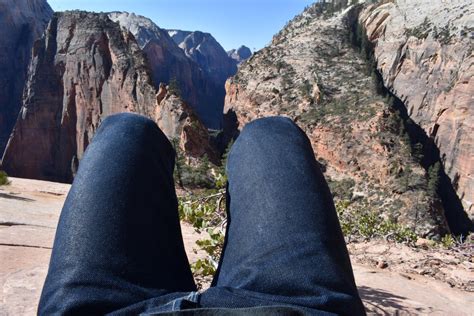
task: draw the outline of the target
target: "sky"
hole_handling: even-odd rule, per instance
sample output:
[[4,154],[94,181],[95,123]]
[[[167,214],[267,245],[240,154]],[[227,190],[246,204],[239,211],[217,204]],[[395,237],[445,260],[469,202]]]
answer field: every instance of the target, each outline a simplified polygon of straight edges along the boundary
[[290,20],[296,15],[302,12],[305,7],[317,0],[47,0],[54,11],[61,11],[77,9],[98,12],[122,11],[133,12],[147,17],[153,20],[159,27],[169,29],[177,29],[193,31],[197,30],[211,33],[222,46],[227,50],[244,45],[248,46],[251,50],[258,50],[270,43],[273,35],[277,33]]

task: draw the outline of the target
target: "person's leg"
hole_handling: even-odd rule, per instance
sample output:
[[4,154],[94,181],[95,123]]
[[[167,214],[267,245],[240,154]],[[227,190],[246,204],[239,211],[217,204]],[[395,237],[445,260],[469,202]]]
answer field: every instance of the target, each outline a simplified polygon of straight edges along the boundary
[[172,292],[196,290],[183,245],[173,179],[174,151],[169,141],[153,121],[139,115],[123,113],[107,117],[101,125],[80,164],[78,172],[61,213],[48,272],[38,310],[40,315],[61,314],[79,314],[90,315],[107,313],[147,299]]
[[[356,288],[350,261],[329,189],[315,159],[309,140],[301,129],[288,118],[274,117],[257,120],[246,125],[233,146],[229,155],[227,167],[228,176],[229,220],[225,244],[218,270],[210,290],[202,295],[202,305],[207,306],[218,306],[226,296],[225,306],[246,306],[245,300],[235,298],[234,294],[248,295],[248,304],[265,305],[286,304],[342,314],[361,315],[364,310]],[[228,296],[222,295],[227,288]]]

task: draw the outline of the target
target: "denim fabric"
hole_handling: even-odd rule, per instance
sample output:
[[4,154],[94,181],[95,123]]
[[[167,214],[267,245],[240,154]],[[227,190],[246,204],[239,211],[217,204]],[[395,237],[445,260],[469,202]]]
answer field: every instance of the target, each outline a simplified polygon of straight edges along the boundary
[[194,316],[258,316],[272,316],[276,315],[283,316],[298,316],[305,315],[305,313],[297,309],[283,306],[268,306],[264,307],[240,308],[231,309],[217,308],[208,308],[190,309],[166,313],[162,313],[142,314],[148,316],[160,315],[175,316],[181,316],[185,315]]
[[43,315],[60,314],[104,314],[147,299],[175,292],[190,292],[196,289],[184,249],[177,210],[177,201],[173,181],[174,151],[166,137],[152,121],[144,117],[132,114],[121,114],[108,117],[102,123],[82,160],[77,174],[60,216],[48,273],[39,306],[39,313]]
[[125,315],[132,314],[155,315],[163,313],[193,315],[270,315],[330,314],[363,315],[364,310],[357,292],[347,251],[328,187],[318,167],[307,137],[291,120],[279,117],[259,119],[246,126],[232,148],[228,161],[228,224],[225,244],[218,270],[211,288],[201,293],[197,293],[183,245],[178,216],[176,196],[173,183],[174,151],[165,136],[151,120],[135,114],[116,114],[104,120],[84,156],[60,217],[49,269],[38,311],[40,315],[63,314],[106,314]]

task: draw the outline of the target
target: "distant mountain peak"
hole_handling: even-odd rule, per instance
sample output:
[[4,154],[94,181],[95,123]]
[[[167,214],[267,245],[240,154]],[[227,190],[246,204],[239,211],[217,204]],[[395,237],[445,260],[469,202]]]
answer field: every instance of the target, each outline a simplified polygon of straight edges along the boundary
[[233,49],[227,52],[228,56],[233,59],[237,61],[239,64],[248,59],[252,56],[252,51],[247,46],[243,45],[236,49]]
[[209,84],[210,80],[202,72],[199,65],[190,58],[185,53],[168,34],[168,31],[160,28],[150,19],[136,14],[125,12],[110,12],[109,18],[131,33],[132,33],[147,58],[153,77],[154,84],[159,86],[159,83],[169,83],[172,78],[176,79],[179,84],[182,94],[183,99],[194,109],[206,125],[214,127],[219,126],[222,108],[224,88],[222,83],[222,92],[216,92],[217,90],[213,84]]
[[210,33],[199,31],[186,31],[174,29],[168,30],[167,31],[169,35],[174,41],[185,53],[187,57],[188,57],[198,64],[205,73],[216,83],[221,86],[223,86],[225,81],[231,76],[235,74],[237,70],[235,61],[229,57],[226,51]]
[[148,18],[134,13],[124,12],[115,11],[108,14],[109,18],[113,21],[120,24],[120,26],[130,31],[135,37],[138,43],[141,48],[145,47],[149,41],[157,39],[162,39],[163,36],[165,36],[166,32],[157,26],[152,20]]

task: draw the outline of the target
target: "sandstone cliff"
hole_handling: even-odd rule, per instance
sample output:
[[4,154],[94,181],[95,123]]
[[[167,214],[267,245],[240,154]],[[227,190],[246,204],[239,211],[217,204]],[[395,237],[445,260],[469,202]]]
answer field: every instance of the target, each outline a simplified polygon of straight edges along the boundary
[[226,52],[211,34],[198,31],[190,32],[191,31],[171,30],[167,30],[171,37],[185,53],[188,57],[197,63],[211,79],[219,85],[223,87],[225,82],[228,78],[236,73],[237,69],[236,64],[233,59],[229,58]]
[[34,41],[40,37],[53,13],[46,0],[0,0],[0,153],[3,151],[8,139],[10,133],[14,125],[21,106],[21,98],[26,78],[28,64],[30,59],[32,45]]
[[[135,112],[155,119],[159,125],[169,133],[171,138],[182,134],[176,129],[183,128],[183,124],[168,128],[166,120],[173,116],[172,111],[180,107],[181,103],[175,101],[172,106],[167,106],[166,91],[157,92],[153,84],[146,60],[133,35],[123,30],[106,15],[76,11],[61,13],[55,13],[42,39],[35,44],[24,96],[24,103],[3,157],[3,167],[9,174],[20,177],[67,182],[71,181],[86,148],[103,118],[111,114],[121,112]],[[199,130],[206,130],[195,116],[186,115]],[[186,107],[175,114],[180,117],[179,121],[186,118],[185,112],[193,112]]]
[[435,142],[440,151],[444,168],[470,216],[474,220],[474,78],[474,56],[473,52],[474,24],[474,3],[469,0],[453,1],[417,1],[399,0],[382,4],[370,5],[364,8],[359,17],[359,23],[364,26],[369,39],[374,45],[374,55],[385,85],[404,102],[410,116]]
[[145,17],[131,13],[123,12],[111,12],[108,17],[133,34],[146,57],[153,77],[153,81],[157,89],[162,82],[168,84],[173,81],[179,86],[179,91],[181,96],[194,110],[208,127],[213,128],[219,128],[222,119],[223,97],[223,82],[218,85],[191,59],[186,56],[184,52],[170,37],[167,31],[161,29],[149,19]]
[[237,74],[226,82],[227,93],[225,106],[226,128],[229,133],[236,126],[240,128],[255,118],[272,115],[285,115],[293,118],[308,135],[318,159],[322,165],[338,204],[339,212],[356,214],[373,212],[398,223],[409,227],[421,235],[438,236],[448,231],[443,212],[443,208],[435,192],[428,192],[430,178],[420,164],[415,154],[416,148],[407,134],[404,121],[393,106],[394,100],[381,92],[375,74],[371,76],[371,69],[364,57],[349,41],[350,32],[346,26],[346,11],[332,14],[324,4],[314,4],[288,23],[286,27],[275,36],[269,46],[255,53],[250,60],[241,65]]
[[185,155],[189,157],[199,158],[205,155],[213,162],[217,163],[219,158],[217,152],[210,144],[210,137],[207,128],[202,124],[200,120],[191,108],[178,96],[169,91],[170,88],[161,83],[157,96],[157,105],[152,117],[170,140],[177,140],[179,146]]

